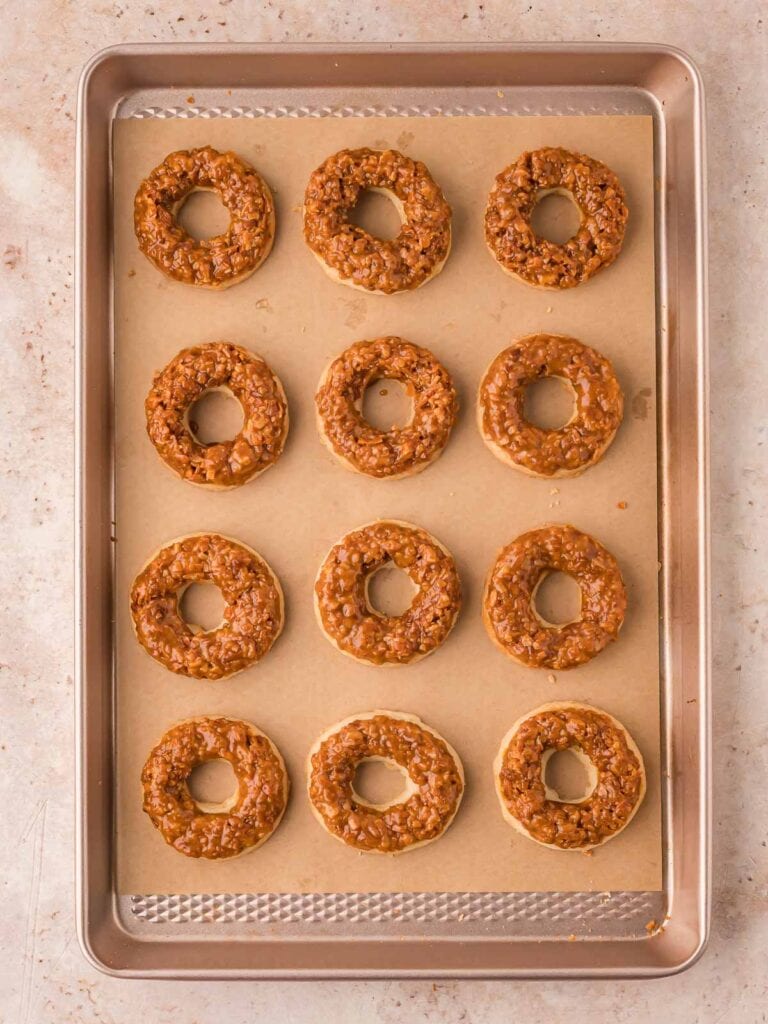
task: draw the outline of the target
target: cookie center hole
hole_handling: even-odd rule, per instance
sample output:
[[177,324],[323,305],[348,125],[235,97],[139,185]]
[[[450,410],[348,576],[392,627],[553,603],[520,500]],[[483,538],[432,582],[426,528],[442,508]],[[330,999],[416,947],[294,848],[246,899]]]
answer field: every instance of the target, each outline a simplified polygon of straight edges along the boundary
[[177,213],[177,220],[180,226],[197,241],[207,240],[225,233],[228,229],[230,224],[229,213],[214,191],[194,191],[188,196]]
[[243,429],[244,416],[241,404],[227,389],[206,391],[190,408],[187,415],[187,420],[190,431],[201,444],[208,445],[231,441]]
[[390,241],[398,235],[402,225],[402,219],[396,203],[390,194],[386,190],[379,191],[371,189],[362,191],[355,206],[349,213],[349,218],[352,223],[361,228],[373,237],[383,241]]
[[563,750],[549,752],[544,768],[543,775],[544,783],[549,791],[548,798],[564,802],[578,802],[587,798],[594,788],[594,771],[585,755],[579,750],[570,748]]
[[390,563],[374,572],[367,580],[367,592],[368,604],[373,611],[383,616],[392,617],[398,617],[405,613],[412,603],[418,589],[409,577],[407,573]]
[[232,767],[228,761],[221,759],[215,759],[196,766],[192,771],[187,782],[190,794],[195,802],[205,811],[213,812],[215,805],[223,805],[237,798],[238,786]]
[[386,432],[392,430],[401,429],[409,423],[413,415],[413,402],[405,385],[400,381],[382,378],[374,381],[369,384],[363,396],[362,413],[365,420],[375,429]]
[[222,594],[218,587],[211,583],[193,583],[188,586],[181,597],[179,610],[182,618],[193,632],[207,632],[217,629],[224,619],[225,602]]
[[581,589],[574,578],[564,572],[554,571],[548,573],[541,581],[534,594],[534,603],[536,612],[545,622],[555,625],[563,625],[581,619]]
[[559,377],[542,377],[529,383],[525,388],[523,414],[528,423],[543,430],[559,430],[570,421],[575,409],[575,394],[569,382]]
[[400,801],[406,794],[408,779],[407,773],[397,764],[390,761],[369,759],[361,762],[356,771],[353,783],[353,789],[363,803],[373,806],[380,805],[391,805]]
[[536,237],[557,244],[562,244],[568,241],[578,232],[581,221],[579,210],[569,193],[553,192],[543,193],[534,206],[531,217],[531,226]]

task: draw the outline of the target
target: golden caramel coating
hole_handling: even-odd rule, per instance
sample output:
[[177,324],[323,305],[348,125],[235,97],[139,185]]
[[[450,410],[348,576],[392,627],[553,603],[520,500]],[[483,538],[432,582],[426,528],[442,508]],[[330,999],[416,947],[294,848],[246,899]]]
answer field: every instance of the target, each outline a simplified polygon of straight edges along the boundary
[[[310,754],[308,768],[308,791],[314,814],[331,835],[357,850],[372,853],[403,853],[433,841],[441,836],[455,817],[464,791],[463,770],[458,756],[442,737],[414,717],[386,711],[378,711],[357,716],[337,724],[321,736]],[[407,790],[402,800],[387,806],[367,804],[354,790],[355,774],[359,765],[367,759],[382,759],[399,765],[408,775]]]
[[[558,702],[541,707],[516,723],[504,739],[494,766],[497,789],[504,815],[519,831],[540,843],[561,850],[586,850],[602,844],[615,837],[630,821],[642,802],[646,787],[644,764],[638,748],[625,728],[609,714],[585,705],[568,702]],[[583,754],[590,763],[594,777],[590,793],[582,801],[563,801],[553,798],[543,779],[545,759],[551,752],[573,749]]]
[[[250,723],[227,718],[202,717],[180,723],[167,731],[149,755],[142,772],[143,808],[168,844],[187,857],[213,859],[231,858],[254,849],[269,838],[278,825],[286,807],[289,783],[282,757],[270,740]],[[201,805],[189,794],[188,781],[194,768],[211,760],[226,760],[231,766],[238,784],[235,798],[220,805]]]
[[[439,456],[447,442],[458,411],[458,400],[451,377],[431,352],[397,337],[385,337],[353,344],[331,363],[321,380],[316,397],[318,423],[322,438],[333,453],[355,471],[374,477],[396,478],[420,472]],[[368,386],[377,379],[397,380],[404,384],[413,404],[413,416],[406,426],[383,431],[370,426],[362,414],[363,399]]]
[[[271,250],[275,232],[275,212],[270,190],[254,168],[232,152],[220,153],[208,145],[198,149],[171,153],[139,186],[134,200],[134,226],[140,249],[159,270],[177,281],[202,287],[218,289],[230,286],[248,277],[259,267]],[[230,213],[230,224],[224,233],[208,239],[196,240],[178,224],[177,215],[188,195],[201,190],[214,192]]]
[[[312,173],[307,186],[304,203],[304,234],[306,243],[332,276],[344,283],[373,292],[388,294],[417,288],[439,272],[448,256],[451,242],[451,210],[440,189],[423,163],[413,160],[394,150],[379,151],[364,148],[353,150],[343,150],[331,156]],[[349,220],[350,212],[366,189],[388,192],[399,207],[403,223],[397,236],[389,242],[376,238]]]
[[[616,434],[623,416],[623,394],[610,362],[593,349],[572,338],[558,335],[537,334],[522,338],[500,353],[491,363],[480,386],[478,400],[478,424],[486,444],[499,459],[527,473],[544,477],[575,476],[600,460]],[[573,391],[574,405],[572,416],[560,429],[548,430],[535,426],[525,418],[524,407],[526,386],[545,377],[558,377],[567,382]]]
[[[217,534],[201,534],[181,538],[162,548],[144,567],[134,581],[130,594],[132,619],[137,638],[147,652],[172,672],[199,679],[215,680],[229,677],[258,661],[268,652],[281,631],[283,623],[283,597],[279,583],[269,566],[256,552],[237,542]],[[222,624],[216,629],[204,631],[186,624],[179,611],[180,596],[190,583],[212,582],[220,589],[225,602]]]
[[[490,195],[485,216],[485,238],[490,251],[506,272],[531,285],[552,289],[573,288],[614,262],[621,250],[629,214],[624,191],[616,175],[601,162],[586,156],[550,147],[524,153],[498,175]],[[531,226],[531,215],[537,202],[550,192],[569,195],[579,209],[581,224],[575,235],[565,243],[558,244],[536,236]]]
[[[254,478],[274,464],[282,453],[288,428],[288,411],[283,387],[264,360],[241,347],[223,341],[182,350],[155,378],[145,401],[147,433],[161,458],[182,480],[216,489],[236,487]],[[208,444],[199,441],[189,420],[189,410],[204,394],[214,390],[225,390],[238,400],[243,410],[243,426],[233,440]]]
[[[445,641],[456,620],[461,604],[461,586],[453,558],[437,540],[425,531],[409,524],[384,520],[360,528],[348,534],[331,549],[319,571],[315,584],[315,608],[321,627],[330,641],[345,654],[374,665],[404,665],[418,660],[433,652]],[[370,606],[367,595],[368,583],[373,573],[391,563],[408,574],[418,590],[409,608],[400,616],[382,615]]]
[[[568,525],[554,525],[536,529],[517,538],[500,552],[489,574],[483,599],[483,618],[490,637],[506,654],[528,667],[566,670],[587,662],[617,638],[626,611],[626,594],[620,569],[612,555],[594,538]],[[581,590],[581,614],[576,621],[558,625],[545,622],[536,611],[534,602],[537,589],[544,577],[551,571],[563,572],[575,578]]]

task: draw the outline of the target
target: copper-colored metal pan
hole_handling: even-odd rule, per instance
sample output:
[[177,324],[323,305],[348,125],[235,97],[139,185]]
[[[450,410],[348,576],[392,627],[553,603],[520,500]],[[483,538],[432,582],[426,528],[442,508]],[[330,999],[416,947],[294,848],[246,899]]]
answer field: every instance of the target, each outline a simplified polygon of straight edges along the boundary
[[[652,977],[678,972],[693,963],[705,947],[708,929],[710,853],[706,245],[703,93],[698,71],[684,53],[656,44],[558,44],[546,45],[148,45],[115,47],[93,57],[81,76],[78,113],[77,242],[77,477],[78,921],[82,948],[96,967],[119,976],[250,978],[446,977]],[[659,408],[659,439],[664,845],[664,888],[661,893],[355,894],[264,896],[117,896],[114,883],[113,810],[113,459],[112,428],[111,129],[114,118],[128,116],[300,116],[308,110],[340,116],[366,109],[440,116],[453,112],[507,115],[625,113],[651,114],[655,125]],[[664,927],[645,931],[651,917]]]

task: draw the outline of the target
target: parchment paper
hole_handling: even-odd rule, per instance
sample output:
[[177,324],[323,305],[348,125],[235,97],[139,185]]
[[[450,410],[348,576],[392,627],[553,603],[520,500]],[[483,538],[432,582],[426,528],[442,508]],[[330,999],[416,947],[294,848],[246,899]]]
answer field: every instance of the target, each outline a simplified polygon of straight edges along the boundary
[[[117,588],[118,884],[122,893],[404,891],[652,890],[661,888],[654,285],[652,124],[649,117],[390,118],[118,121],[115,126]],[[331,724],[357,712],[381,707],[415,713],[443,734],[461,754],[468,779],[464,802],[452,827],[437,843],[397,858],[362,856],[327,835],[311,815],[305,789],[305,758],[316,736]],[[649,779],[646,801],[627,831],[591,856],[547,850],[518,835],[501,817],[491,767],[500,740],[514,719],[545,702],[559,699],[586,701],[611,712],[627,726],[644,754]],[[194,681],[171,674],[144,653],[132,634],[127,600],[133,577],[153,551],[172,538],[197,531],[220,531],[258,549],[280,576],[287,602],[286,630],[265,661],[228,682]],[[328,278],[302,241],[300,209],[308,173],[337,148],[362,146],[393,147],[425,161],[454,208],[454,248],[442,274],[415,293],[386,297],[356,292]],[[383,517],[412,521],[434,533],[455,554],[466,599],[458,625],[441,650],[414,666],[389,670],[359,665],[332,648],[315,623],[312,604],[313,578],[330,545],[355,526]],[[165,729],[180,720],[205,713],[243,717],[266,731],[285,756],[293,786],[289,809],[276,834],[257,852],[222,863],[188,860],[166,846],[142,811],[139,775],[146,756]],[[482,443],[475,424],[475,391],[489,361],[515,338],[538,330],[571,334],[612,359],[626,396],[626,420],[603,462],[577,479],[551,482],[525,476],[499,463]],[[480,619],[482,581],[500,547],[530,528],[549,522],[569,522],[597,536],[619,560],[628,586],[629,608],[619,641],[584,667],[556,674],[519,667],[491,645]],[[181,482],[160,461],[145,434],[143,403],[154,373],[183,347],[226,338],[264,356],[287,388],[292,426],[283,458],[262,477],[235,491],[215,493]],[[617,264],[585,285],[562,293],[535,290],[505,275],[489,255],[482,238],[483,210],[495,174],[525,149],[556,144],[600,158],[618,173],[626,188],[631,214],[626,244]],[[401,481],[376,481],[345,471],[321,445],[315,428],[313,395],[322,370],[348,343],[395,333],[433,350],[454,375],[463,402],[459,421],[444,455],[424,473]],[[132,199],[140,180],[172,150],[206,144],[235,150],[259,169],[276,193],[278,232],[273,254],[251,279],[219,294],[168,281],[139,253],[132,227]]]

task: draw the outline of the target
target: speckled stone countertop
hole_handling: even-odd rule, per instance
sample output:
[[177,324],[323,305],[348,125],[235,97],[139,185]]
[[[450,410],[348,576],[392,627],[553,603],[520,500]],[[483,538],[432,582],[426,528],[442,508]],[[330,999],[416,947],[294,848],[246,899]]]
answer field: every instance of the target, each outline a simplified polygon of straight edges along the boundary
[[[659,1018],[684,1022],[764,1021],[768,1012],[768,827],[768,677],[765,552],[768,547],[766,430],[768,279],[766,234],[758,226],[765,208],[768,71],[764,17],[754,0],[653,0],[646,4],[597,4],[581,0],[554,6],[541,0],[429,1],[425,3],[203,0],[31,0],[3,5],[0,32],[0,305],[3,363],[0,516],[4,540],[0,557],[0,789],[4,812],[0,820],[0,1020],[22,1024],[143,1020],[146,1024],[288,1022],[430,1021],[499,1024],[513,1017],[544,1023],[574,1018],[628,1022]],[[82,958],[73,929],[73,682],[72,653],[73,208],[75,95],[80,67],[93,52],[109,44],[128,41],[331,40],[651,40],[679,45],[699,62],[708,92],[711,230],[712,436],[715,783],[714,919],[711,944],[703,959],[686,974],[660,982],[545,984],[455,983],[237,984],[117,981],[100,975]]]

